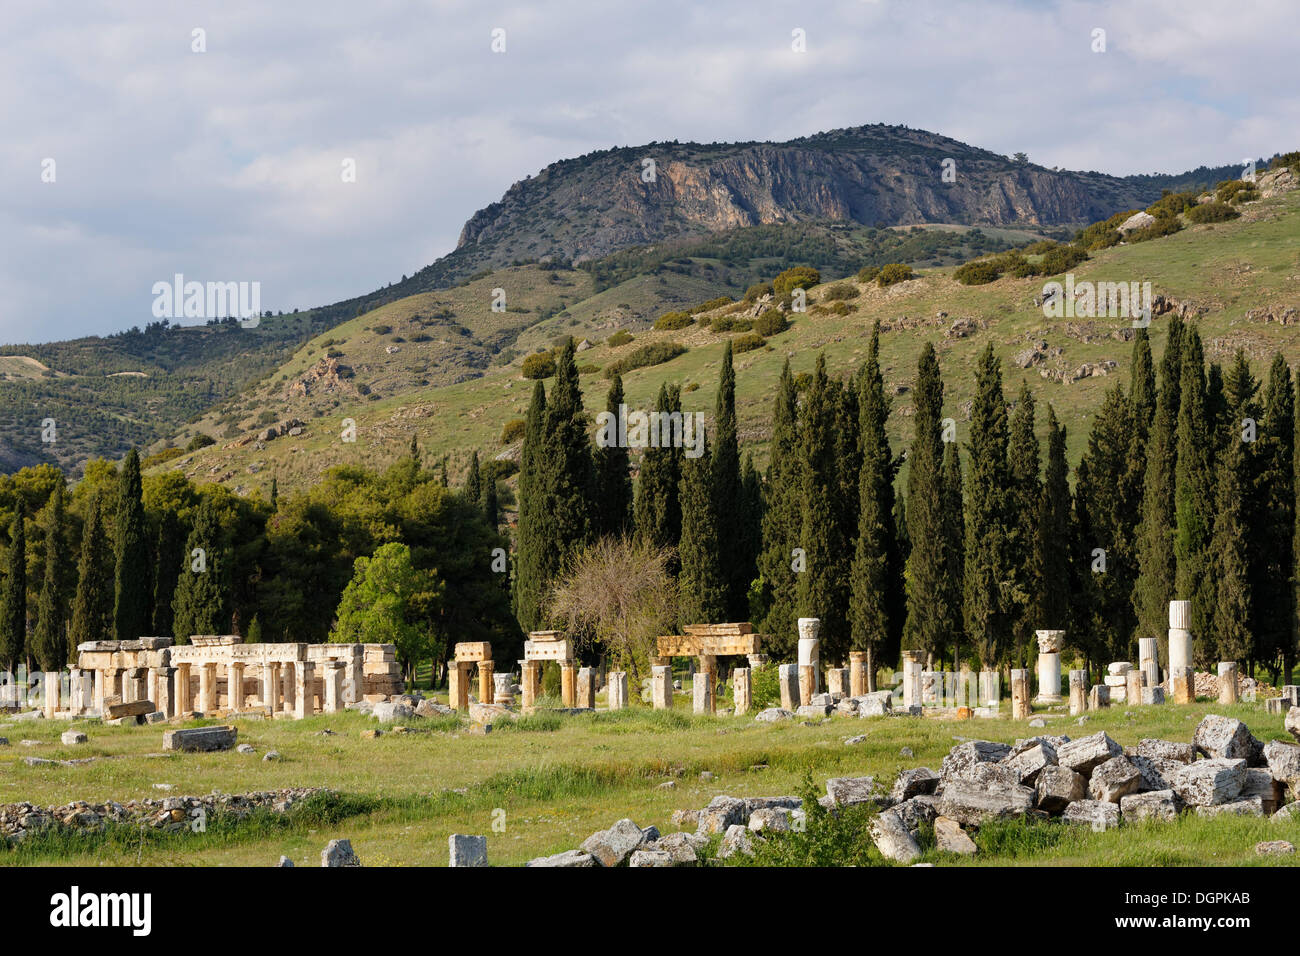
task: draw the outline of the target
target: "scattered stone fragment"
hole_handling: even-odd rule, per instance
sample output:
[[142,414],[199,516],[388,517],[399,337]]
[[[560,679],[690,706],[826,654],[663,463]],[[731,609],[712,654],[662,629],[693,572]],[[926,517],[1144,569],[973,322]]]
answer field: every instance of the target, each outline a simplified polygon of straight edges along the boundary
[[1285,822],[1300,819],[1300,802],[1293,802],[1278,809],[1271,817],[1272,821]]
[[870,803],[881,805],[883,795],[877,786],[873,777],[865,776],[853,778],[831,778],[826,782],[827,794],[833,805],[845,807]]
[[778,707],[773,707],[762,710],[755,715],[755,720],[759,722],[774,722],[792,719],[794,715],[791,711],[785,710]]
[[449,867],[488,867],[487,848],[487,837],[480,835],[451,834],[449,838]]
[[1210,806],[1228,803],[1238,799],[1246,779],[1246,765],[1243,759],[1212,758],[1197,761],[1182,767],[1175,773],[1170,785],[1188,806]]
[[1036,808],[1049,813],[1061,813],[1071,804],[1085,798],[1087,780],[1080,774],[1066,767],[1056,766],[1047,766],[1040,771],[1036,780]]
[[745,798],[744,802],[746,806],[745,812],[747,816],[760,809],[772,809],[776,808],[790,810],[800,809],[803,803],[802,798],[796,796],[784,795],[782,796],[754,797]]
[[957,822],[946,817],[939,816],[934,819],[934,831],[937,848],[942,851],[971,855],[976,853],[977,849],[975,844]]
[[726,859],[737,854],[742,854],[746,856],[754,856],[753,843],[750,831],[745,825],[735,824],[728,827],[719,846],[717,855],[719,859]]
[[890,809],[878,814],[872,822],[870,829],[871,837],[877,848],[887,859],[902,863],[909,863],[921,855],[920,847],[912,833],[903,821]]
[[699,776],[699,779],[703,782],[710,782],[715,779],[715,775],[709,771],[702,771]]
[[665,850],[654,848],[644,848],[633,851],[628,860],[628,868],[670,867],[674,865],[674,860],[672,854]]
[[675,780],[668,780],[657,785],[657,789],[671,790],[676,789],[677,785]]
[[1197,815],[1205,817],[1213,817],[1223,815],[1255,816],[1260,817],[1265,815],[1262,799],[1257,796],[1250,797],[1219,804],[1198,806],[1194,809]]
[[1016,778],[1015,782],[1032,787],[1042,769],[1047,766],[1057,765],[1059,759],[1055,748],[1049,741],[1043,740],[1033,746],[1013,753],[999,765],[1005,769],[1014,771]]
[[1260,798],[1263,814],[1271,816],[1282,803],[1282,784],[1274,780],[1269,770],[1265,769],[1247,769],[1244,784],[1240,795],[1242,799],[1256,797]]
[[724,795],[714,797],[706,807],[698,812],[697,828],[696,832],[703,835],[725,833],[729,826],[746,823],[748,810],[744,800]]
[[414,712],[415,716],[428,718],[429,717],[447,716],[456,713],[453,708],[433,700],[426,699],[420,701],[415,707]]
[[1008,745],[989,741],[974,740],[960,744],[952,749],[942,762],[940,776],[945,783],[960,776],[971,767],[978,763],[995,763],[1004,759],[1011,749]]
[[682,832],[670,834],[661,838],[653,844],[646,844],[642,849],[656,849],[668,853],[673,860],[673,864],[678,866],[695,865],[698,861],[698,854],[708,843],[708,838],[697,835],[693,833]]
[[1122,797],[1134,793],[1139,789],[1141,778],[1139,770],[1125,757],[1121,755],[1113,757],[1096,767],[1092,772],[1089,782],[1089,794],[1094,800],[1118,803]]
[[60,739],[62,744],[69,746],[81,745],[87,743],[88,739],[87,735],[83,732],[75,730],[69,730],[62,733]]
[[760,808],[751,813],[748,823],[748,827],[755,832],[769,831],[784,832],[791,830],[791,810],[784,808]]
[[163,747],[164,751],[205,752],[233,749],[237,742],[237,729],[232,725],[192,728],[166,730],[163,734]]
[[702,811],[691,809],[677,809],[672,812],[670,819],[672,825],[684,828],[694,828],[698,826],[700,813]]
[[899,755],[905,758],[912,758],[914,755],[912,748],[905,746],[900,748]]
[[1300,780],[1300,746],[1277,741],[1269,741],[1264,747],[1264,757],[1270,773],[1274,780],[1287,784],[1294,780]]
[[570,850],[550,856],[535,858],[526,863],[525,867],[552,867],[559,868],[594,867],[599,865],[591,854],[578,850]]
[[275,750],[271,750],[262,756],[262,762],[271,762],[281,760],[281,754]]
[[235,748],[237,753],[244,754],[251,754],[255,753],[255,749],[251,745],[244,743],[246,744],[240,744]]
[[321,857],[321,867],[359,867],[363,865],[355,853],[349,839],[336,839],[330,841],[322,852]]
[[652,825],[642,829],[642,846],[658,840],[661,835],[657,826]]
[[1179,803],[1176,793],[1171,789],[1126,795],[1122,797],[1119,802],[1121,815],[1125,822],[1134,822],[1147,820],[1171,821],[1176,819],[1179,813]]
[[851,746],[864,743],[867,739],[868,735],[863,734],[844,739],[844,744]]
[[928,795],[934,793],[940,781],[939,775],[929,768],[925,767],[902,770],[892,787],[890,796],[896,803],[900,803],[918,795]]
[[360,731],[360,737],[363,739],[377,739],[383,735],[383,731],[376,729],[369,729]]
[[930,795],[919,795],[901,802],[890,808],[889,812],[894,813],[915,834],[918,830],[922,823],[932,823],[937,815],[938,798]]
[[1045,720],[1041,718],[1033,718],[1028,722],[1028,726],[1034,728],[1042,728],[1046,726]]
[[1197,751],[1211,758],[1246,759],[1251,758],[1253,738],[1245,724],[1234,718],[1211,714],[1203,718],[1197,727],[1193,737],[1193,745]]
[[293,868],[294,864],[292,860],[285,855],[281,855],[276,866],[282,868]]
[[937,806],[938,813],[967,826],[977,826],[990,820],[1022,816],[1034,806],[1035,791],[1025,786],[997,784],[980,785],[959,781],[945,785]]
[[599,866],[614,867],[623,862],[632,851],[640,846],[644,840],[644,834],[641,828],[628,818],[622,818],[608,829],[594,833],[581,844],[581,849],[595,858]]
[[1255,852],[1259,855],[1263,856],[1270,855],[1275,855],[1290,854],[1295,852],[1295,847],[1291,842],[1283,840],[1277,840],[1275,841],[1263,841],[1255,845]]
[[1065,810],[1062,819],[1069,823],[1088,825],[1097,831],[1118,828],[1120,820],[1120,809],[1117,804],[1106,801],[1086,800],[1073,801]]
[[1057,751],[1058,764],[1085,775],[1089,774],[1098,766],[1112,758],[1122,754],[1122,747],[1103,731],[1063,744]]
[[1152,760],[1176,761],[1183,763],[1191,763],[1195,756],[1193,744],[1186,744],[1156,739],[1144,739],[1139,741],[1136,750],[1136,754]]

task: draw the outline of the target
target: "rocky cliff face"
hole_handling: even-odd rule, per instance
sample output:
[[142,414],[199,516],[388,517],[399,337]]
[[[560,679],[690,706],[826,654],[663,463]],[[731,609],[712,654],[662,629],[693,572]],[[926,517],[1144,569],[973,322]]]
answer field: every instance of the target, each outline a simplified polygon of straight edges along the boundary
[[[743,226],[819,220],[847,221],[873,226],[942,223],[1028,227],[1092,222],[1124,209],[1144,206],[1160,196],[1158,177],[1122,178],[1026,165],[928,132],[900,127],[872,126],[821,134],[782,144],[661,144],[611,150],[553,164],[535,177],[514,184],[502,199],[477,213],[463,227],[457,252],[478,265],[497,265],[517,259],[556,257],[580,261],[636,245],[704,235]],[[944,160],[952,159],[956,180],[944,182]],[[645,175],[649,159],[654,162],[653,177]]]

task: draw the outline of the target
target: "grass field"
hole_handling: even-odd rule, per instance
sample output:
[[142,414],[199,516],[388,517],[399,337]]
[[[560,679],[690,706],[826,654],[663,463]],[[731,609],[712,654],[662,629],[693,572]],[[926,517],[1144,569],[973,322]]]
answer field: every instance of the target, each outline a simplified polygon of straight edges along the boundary
[[[888,785],[899,770],[916,766],[938,768],[945,753],[962,739],[1012,740],[1038,733],[1082,735],[1104,730],[1126,747],[1148,736],[1188,742],[1202,715],[1225,712],[1245,721],[1259,739],[1287,739],[1280,717],[1264,715],[1262,704],[1122,707],[1095,713],[1082,728],[1061,711],[1041,711],[1048,728],[1036,731],[1009,719],[961,721],[907,717],[861,719],[838,717],[811,726],[797,720],[765,725],[749,717],[697,718],[684,710],[688,695],[677,696],[678,710],[660,713],[645,707],[579,716],[540,713],[511,727],[475,734],[454,718],[409,721],[409,733],[364,740],[360,732],[377,724],[355,712],[296,721],[236,719],[240,741],[257,747],[257,753],[160,754],[162,727],[108,727],[88,720],[75,723],[89,735],[89,744],[67,748],[58,741],[64,721],[33,721],[0,726],[12,745],[0,750],[0,803],[27,801],[40,805],[316,786],[332,788],[344,797],[335,804],[310,806],[286,819],[263,816],[231,826],[218,819],[204,834],[159,835],[121,826],[94,837],[37,839],[0,851],[0,865],[271,865],[283,854],[299,865],[318,865],[320,851],[331,838],[348,837],[365,865],[446,865],[449,833],[486,833],[493,865],[512,865],[577,846],[585,837],[625,816],[668,833],[673,809],[703,807],[714,795],[755,796],[797,793],[807,774],[821,792],[828,777],[871,775]],[[1252,847],[1266,838],[1300,842],[1300,822],[1184,816],[1179,822],[1098,833],[1057,823],[990,827],[975,837],[982,850],[972,861],[928,852],[925,859],[952,865],[1284,865],[1295,857],[1257,858]],[[23,756],[104,758],[80,766],[26,766]],[[283,755],[279,762],[260,759],[271,748]],[[862,733],[867,741],[846,747],[843,740]],[[493,832],[502,812],[505,832]]]

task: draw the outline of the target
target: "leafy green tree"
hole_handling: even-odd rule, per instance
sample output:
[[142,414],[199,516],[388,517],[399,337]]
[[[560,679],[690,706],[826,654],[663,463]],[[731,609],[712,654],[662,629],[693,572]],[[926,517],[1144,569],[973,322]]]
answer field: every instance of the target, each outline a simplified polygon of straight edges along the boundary
[[0,593],[0,659],[9,671],[15,673],[27,650],[27,603],[25,517],[25,505],[20,497],[11,524],[9,546],[6,555],[4,583]]
[[113,598],[112,553],[108,536],[104,524],[102,493],[94,496],[90,501],[83,531],[78,567],[78,580],[69,636],[69,653],[74,655],[76,646],[81,643],[111,639],[113,631]]
[[[597,447],[594,452],[596,495],[594,511],[597,535],[622,537],[628,530],[632,517],[633,497],[628,449],[615,443],[605,447]],[[619,407],[624,403],[623,384],[620,375],[612,378],[605,409],[618,421]]]
[[772,653],[787,656],[797,644],[795,604],[798,576],[792,565],[795,560],[794,550],[799,546],[802,524],[799,499],[801,493],[797,425],[797,391],[788,359],[782,369],[773,406],[770,462],[767,470],[764,495],[766,506],[762,520],[762,550],[759,556],[758,568],[762,582],[761,605],[765,612],[762,618],[761,631],[770,636]]
[[188,537],[173,600],[173,627],[178,641],[192,636],[228,633],[231,623],[229,600],[231,571],[228,544],[220,524],[215,504],[210,497],[205,497],[197,511],[193,527]]
[[32,637],[32,652],[41,671],[60,671],[68,657],[66,584],[69,574],[67,567],[69,552],[66,543],[65,527],[66,519],[64,485],[60,483],[55,486],[47,511],[45,533],[45,555],[43,581],[38,601],[37,622]]
[[1001,649],[1001,633],[1006,611],[1001,586],[1007,572],[1006,489],[1009,481],[1007,460],[1008,434],[1007,416],[999,363],[990,343],[979,358],[976,375],[976,393],[971,412],[969,489],[966,499],[964,602],[964,621],[968,638],[972,641],[984,669],[991,669]]
[[118,640],[136,640],[148,631],[152,622],[150,603],[153,580],[151,572],[148,534],[141,483],[139,452],[133,449],[127,455],[119,481],[116,523],[114,628]]

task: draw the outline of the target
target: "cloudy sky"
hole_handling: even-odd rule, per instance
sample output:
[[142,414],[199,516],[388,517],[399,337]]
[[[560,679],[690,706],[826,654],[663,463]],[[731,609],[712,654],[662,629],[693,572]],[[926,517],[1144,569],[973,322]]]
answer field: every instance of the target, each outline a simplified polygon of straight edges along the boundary
[[[117,330],[151,321],[152,285],[182,272],[187,279],[260,281],[263,309],[307,308],[363,293],[415,271],[453,248],[463,221],[518,180],[555,160],[602,148],[660,140],[781,140],[831,128],[880,122],[925,128],[1005,154],[1023,149],[1038,164],[1116,173],[1173,171],[1298,148],[1300,89],[1293,80],[1300,7],[1294,0],[1053,2],[901,0],[585,0],[365,0],[315,0],[299,3],[234,0],[62,0],[57,4],[4,0],[0,19],[0,343],[42,341]],[[791,50],[796,28],[806,34],[806,53]],[[343,162],[355,160],[356,182],[343,182]],[[1105,53],[1092,52],[1097,28],[1105,29]],[[505,31],[505,52],[491,50],[497,28]]]

